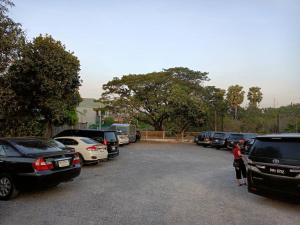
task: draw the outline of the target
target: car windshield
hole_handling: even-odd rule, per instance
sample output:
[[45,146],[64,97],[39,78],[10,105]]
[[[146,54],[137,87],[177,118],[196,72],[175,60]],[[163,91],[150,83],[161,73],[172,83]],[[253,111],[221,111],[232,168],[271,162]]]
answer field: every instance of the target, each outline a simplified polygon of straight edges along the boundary
[[98,144],[98,142],[92,139],[88,138],[81,138],[80,140],[84,142],[86,144]]
[[17,140],[13,141],[13,142],[19,150],[26,154],[34,154],[42,152],[53,152],[62,151],[62,150],[58,145],[56,141],[52,140],[40,139],[32,140],[28,139],[30,140]]
[[225,137],[225,133],[215,133],[214,138],[224,138]]
[[57,145],[56,146],[62,149],[65,149],[67,147],[65,145],[58,141],[54,140],[53,139],[53,143]]
[[251,156],[256,157],[267,158],[288,159],[296,160],[300,160],[300,140],[295,140],[289,139],[291,140],[273,139],[268,139],[264,140],[256,140],[255,145],[252,149],[251,154]]
[[258,135],[254,134],[245,134],[244,136],[246,137],[244,138],[253,139]]
[[105,138],[109,141],[116,141],[116,137],[115,132],[105,132]]
[[241,139],[245,136],[242,134],[231,134],[230,137],[230,139],[237,140]]

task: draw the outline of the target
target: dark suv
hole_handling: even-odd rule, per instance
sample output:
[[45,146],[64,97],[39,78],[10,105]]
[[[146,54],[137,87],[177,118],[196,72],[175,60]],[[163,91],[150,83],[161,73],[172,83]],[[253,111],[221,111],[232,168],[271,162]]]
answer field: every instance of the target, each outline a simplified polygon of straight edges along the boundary
[[116,134],[115,131],[105,130],[100,130],[86,129],[78,130],[72,129],[74,130],[65,130],[56,135],[55,137],[72,136],[83,137],[87,137],[92,139],[107,146],[108,156],[108,158],[113,158],[119,155],[119,148],[118,139]]
[[197,144],[200,145],[204,146],[205,147],[210,146],[212,142],[212,138],[213,138],[215,132],[213,131],[204,131],[200,133],[197,140]]
[[230,133],[226,132],[216,132],[213,137],[212,141],[211,146],[216,148],[218,149],[227,147],[227,140],[230,135]]
[[248,191],[253,193],[260,194],[271,192],[288,194],[289,195],[300,197],[300,134],[278,134],[272,135],[258,136],[255,141],[250,151],[248,159]]

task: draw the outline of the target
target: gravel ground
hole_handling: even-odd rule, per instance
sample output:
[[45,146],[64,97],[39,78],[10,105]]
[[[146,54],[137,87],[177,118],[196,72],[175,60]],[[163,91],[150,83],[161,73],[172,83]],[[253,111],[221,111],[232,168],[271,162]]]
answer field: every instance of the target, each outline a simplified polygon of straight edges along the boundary
[[0,225],[9,225],[99,225],[103,224],[110,225],[120,224],[125,225],[177,225],[213,224],[217,225],[226,224],[239,225],[243,224],[252,225],[298,225],[300,220],[300,205],[249,194],[245,186],[238,187],[235,182],[232,164],[232,157],[229,152],[207,148],[202,148],[193,144],[175,144],[137,143],[122,147],[118,158],[95,166],[85,166],[82,170],[82,174],[72,182],[64,183],[55,188],[45,190],[22,193],[14,200],[6,202],[0,201]]

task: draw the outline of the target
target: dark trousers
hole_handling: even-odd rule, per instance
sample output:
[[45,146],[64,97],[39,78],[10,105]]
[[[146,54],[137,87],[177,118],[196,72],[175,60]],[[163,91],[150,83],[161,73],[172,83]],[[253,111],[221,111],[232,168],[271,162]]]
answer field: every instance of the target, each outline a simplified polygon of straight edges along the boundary
[[236,162],[235,170],[236,174],[236,179],[241,179],[242,177],[245,178],[247,177],[245,164],[244,163],[242,159],[237,159],[233,160]]

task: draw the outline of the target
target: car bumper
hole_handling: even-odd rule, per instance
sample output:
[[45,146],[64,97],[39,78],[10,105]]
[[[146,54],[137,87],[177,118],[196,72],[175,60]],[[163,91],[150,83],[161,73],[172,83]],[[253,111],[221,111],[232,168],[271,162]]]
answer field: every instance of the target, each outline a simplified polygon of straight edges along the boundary
[[48,186],[53,184],[57,184],[63,182],[67,182],[80,175],[81,169],[79,165],[72,168],[68,168],[63,170],[55,171],[45,171],[28,174],[24,175],[25,174],[19,175],[17,177],[17,185],[18,187],[35,186]]
[[119,156],[119,150],[111,152],[108,153],[108,158],[111,158],[109,159],[114,158],[118,156]]
[[105,150],[101,150],[92,152],[89,153],[84,155],[84,160],[87,161],[96,161],[100,160],[105,159],[108,157],[108,153],[107,150],[103,151]]
[[278,177],[268,175],[264,175],[248,169],[248,174],[249,192],[257,194],[262,193],[270,194],[271,193],[288,196],[291,196],[300,197],[300,178],[281,177],[277,176]]

